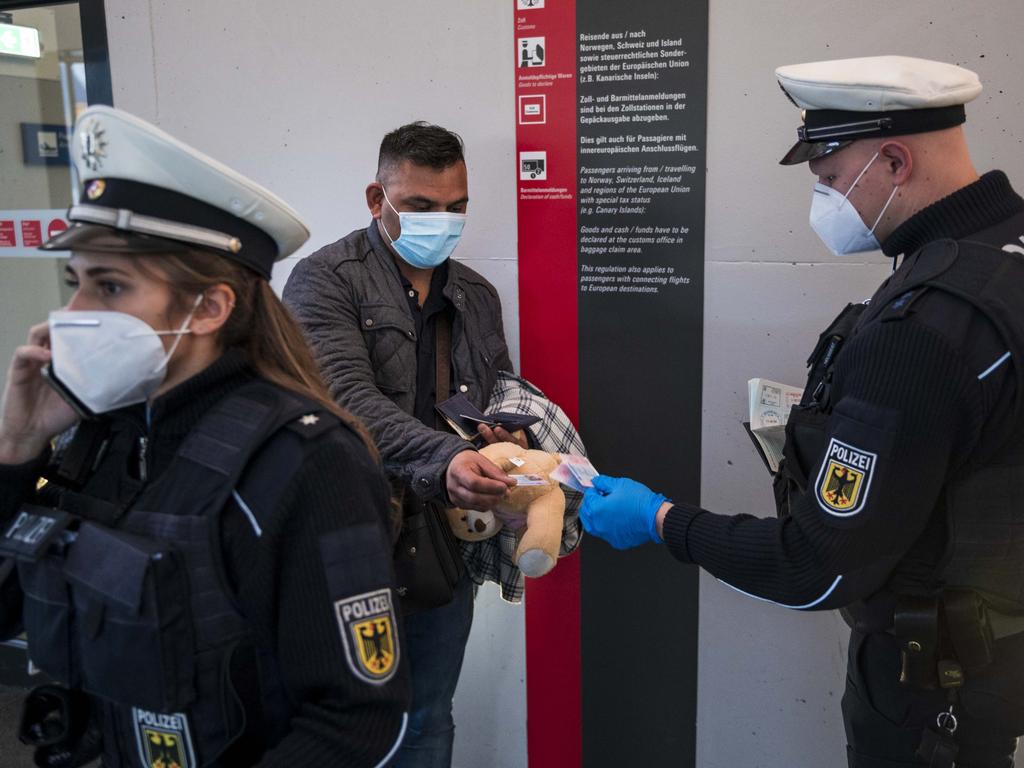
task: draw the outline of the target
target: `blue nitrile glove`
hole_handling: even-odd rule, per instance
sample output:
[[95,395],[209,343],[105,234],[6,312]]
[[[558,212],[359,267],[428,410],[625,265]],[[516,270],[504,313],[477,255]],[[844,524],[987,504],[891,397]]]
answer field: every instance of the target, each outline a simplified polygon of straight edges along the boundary
[[656,527],[657,513],[663,503],[667,501],[666,497],[631,479],[599,475],[593,479],[593,487],[586,490],[580,516],[587,533],[600,537],[618,549],[627,549],[649,542],[662,543]]

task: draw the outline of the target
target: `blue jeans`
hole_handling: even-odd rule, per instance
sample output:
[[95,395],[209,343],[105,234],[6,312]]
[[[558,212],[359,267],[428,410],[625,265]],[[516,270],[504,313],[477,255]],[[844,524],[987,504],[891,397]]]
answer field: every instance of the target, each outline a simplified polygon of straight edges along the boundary
[[390,768],[450,768],[454,740],[453,699],[462,665],[473,616],[473,584],[467,575],[456,586],[453,601],[441,607],[403,617],[403,651],[410,663],[413,692],[413,699],[406,736]]

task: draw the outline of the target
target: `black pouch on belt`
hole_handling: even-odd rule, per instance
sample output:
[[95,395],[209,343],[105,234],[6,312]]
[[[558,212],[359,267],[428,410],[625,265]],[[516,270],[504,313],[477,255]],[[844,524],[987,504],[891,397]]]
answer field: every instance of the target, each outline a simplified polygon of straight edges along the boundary
[[916,689],[935,689],[937,685],[936,673],[938,658],[938,636],[939,602],[937,597],[900,596],[894,612],[893,634],[900,640],[901,661],[900,683]]
[[957,659],[966,671],[980,669],[991,663],[993,637],[985,606],[980,596],[972,590],[947,590],[943,595],[943,603],[947,631]]

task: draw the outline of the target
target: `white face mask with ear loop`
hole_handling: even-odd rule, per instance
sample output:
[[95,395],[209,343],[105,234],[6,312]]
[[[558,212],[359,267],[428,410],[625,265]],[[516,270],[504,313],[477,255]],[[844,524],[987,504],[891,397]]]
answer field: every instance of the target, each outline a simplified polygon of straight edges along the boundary
[[894,186],[891,194],[870,228],[866,226],[855,207],[848,201],[848,197],[859,181],[879,156],[877,151],[853,182],[845,195],[826,185],[817,182],[814,187],[810,215],[810,226],[834,255],[838,256],[880,249],[880,244],[874,234],[875,229],[897,193],[899,185]]
[[[191,333],[188,327],[204,296],[199,294],[186,318],[177,330],[156,331],[144,321],[130,314],[112,311],[58,310],[50,313],[49,318],[52,375],[94,416],[148,400],[166,379],[168,364],[184,335]],[[169,350],[165,350],[160,336],[172,335],[176,337]]]

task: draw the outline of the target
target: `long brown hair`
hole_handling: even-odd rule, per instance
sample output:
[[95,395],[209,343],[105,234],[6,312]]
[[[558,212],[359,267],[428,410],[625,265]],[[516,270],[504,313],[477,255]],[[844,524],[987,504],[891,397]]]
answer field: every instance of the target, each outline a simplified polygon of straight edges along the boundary
[[[311,350],[298,324],[266,280],[248,268],[212,252],[190,248],[188,252],[138,258],[136,262],[140,270],[166,282],[171,290],[174,309],[187,313],[195,296],[219,284],[226,284],[235,294],[235,304],[229,317],[219,332],[219,340],[223,347],[241,349],[250,365],[262,378],[314,401],[349,425],[363,440],[374,459],[379,462],[379,454],[367,429],[356,417],[333,400],[323,379]],[[157,269],[147,270],[147,262]]]

